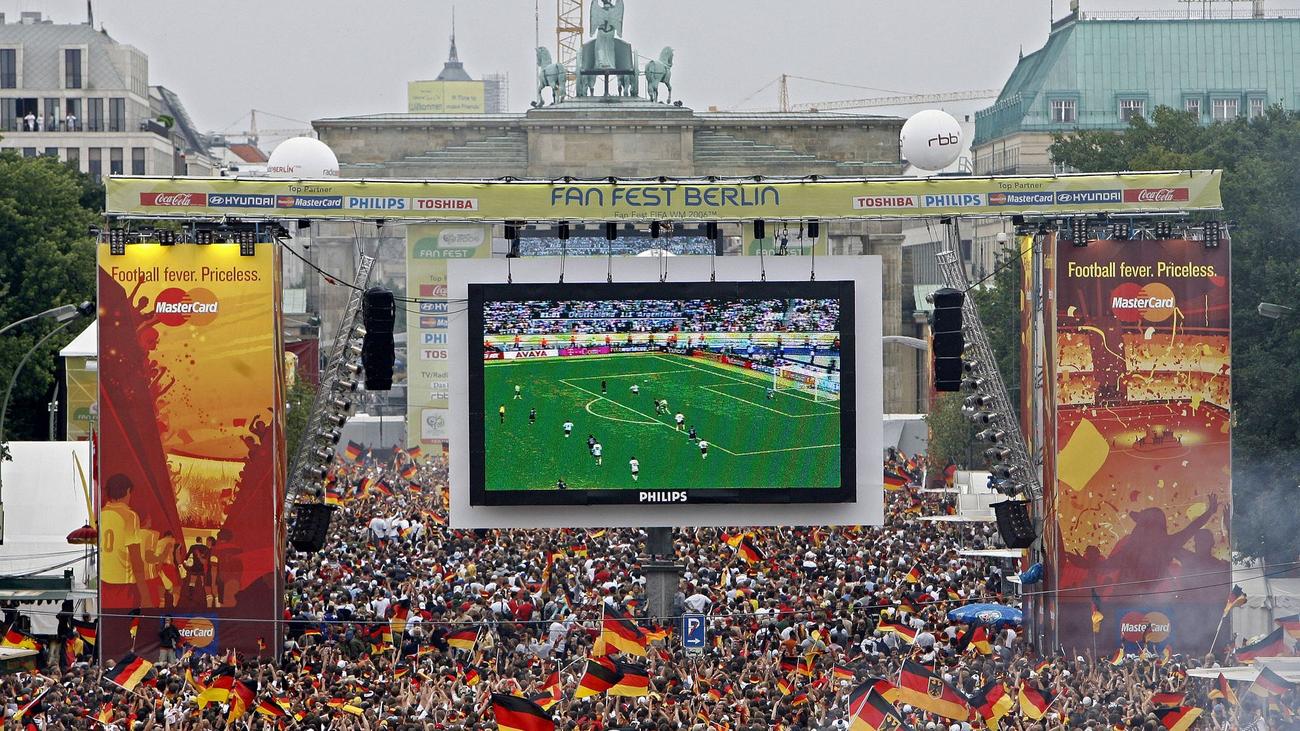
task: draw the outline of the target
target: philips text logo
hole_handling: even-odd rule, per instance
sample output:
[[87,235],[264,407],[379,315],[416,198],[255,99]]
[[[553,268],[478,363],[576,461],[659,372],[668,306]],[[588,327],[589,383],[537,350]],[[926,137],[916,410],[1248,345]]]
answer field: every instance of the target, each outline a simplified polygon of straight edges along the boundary
[[985,205],[985,194],[976,194],[964,193],[962,194],[929,194],[922,196],[922,206],[930,208],[952,208],[979,207]]
[[667,491],[651,492],[641,491],[639,494],[639,502],[644,503],[683,503],[688,501],[688,493],[685,491]]

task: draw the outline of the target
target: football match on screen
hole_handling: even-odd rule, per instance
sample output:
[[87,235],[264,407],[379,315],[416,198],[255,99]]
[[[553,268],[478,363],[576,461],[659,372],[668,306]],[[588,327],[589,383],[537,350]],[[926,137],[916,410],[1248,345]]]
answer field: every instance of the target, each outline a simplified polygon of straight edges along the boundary
[[[846,414],[842,401],[847,349],[843,340],[846,297],[812,296],[795,288],[766,286],[763,295],[742,293],[745,285],[729,285],[727,296],[709,296],[707,288],[679,298],[488,299],[482,300],[482,415],[479,426],[486,458],[481,491],[499,505],[512,502],[567,503],[673,503],[702,501],[821,501],[845,487],[842,456]],[[825,291],[846,283],[822,283]],[[621,285],[591,285],[586,290]]]

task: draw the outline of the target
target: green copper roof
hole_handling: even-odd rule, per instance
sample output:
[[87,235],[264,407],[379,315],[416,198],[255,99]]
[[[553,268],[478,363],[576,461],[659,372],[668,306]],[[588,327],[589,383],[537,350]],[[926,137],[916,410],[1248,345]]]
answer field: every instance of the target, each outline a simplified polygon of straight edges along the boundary
[[[1190,99],[1198,100],[1203,122],[1212,121],[1215,100],[1235,99],[1236,114],[1249,115],[1253,103],[1297,109],[1300,90],[1300,18],[1185,20],[1080,20],[1069,18],[1056,24],[1044,47],[1020,59],[994,105],[976,114],[976,146],[1016,132],[1057,132],[1080,128],[1121,129],[1127,125],[1120,113],[1121,100],[1141,101],[1147,115],[1158,105],[1187,109]],[[1074,122],[1053,122],[1051,101],[1073,102]],[[1221,104],[1220,111],[1232,108]]]

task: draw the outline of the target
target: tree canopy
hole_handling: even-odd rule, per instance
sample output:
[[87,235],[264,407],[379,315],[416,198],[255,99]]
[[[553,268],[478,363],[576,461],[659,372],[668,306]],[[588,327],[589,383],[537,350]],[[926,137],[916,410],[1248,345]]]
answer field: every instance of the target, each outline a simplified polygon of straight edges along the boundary
[[1300,368],[1300,311],[1279,320],[1264,319],[1255,312],[1261,300],[1300,308],[1300,225],[1300,114],[1273,107],[1260,117],[1202,126],[1189,114],[1164,107],[1155,110],[1150,120],[1135,116],[1124,133],[1085,131],[1057,137],[1050,150],[1054,160],[1082,171],[1222,169],[1223,212],[1232,246],[1234,475],[1234,543],[1238,552],[1274,562],[1295,561],[1300,554],[1300,539],[1288,508],[1300,487]]
[[[69,166],[52,157],[21,157],[9,151],[0,153],[0,265],[0,327],[58,305],[95,299],[95,250],[88,228],[99,223],[104,189]],[[47,406],[53,391],[57,369],[57,354],[88,321],[82,319],[54,337],[29,359],[16,383],[6,417],[4,437],[12,441],[46,437]],[[39,321],[17,327],[0,337],[0,398],[21,358],[55,325],[49,321]]]

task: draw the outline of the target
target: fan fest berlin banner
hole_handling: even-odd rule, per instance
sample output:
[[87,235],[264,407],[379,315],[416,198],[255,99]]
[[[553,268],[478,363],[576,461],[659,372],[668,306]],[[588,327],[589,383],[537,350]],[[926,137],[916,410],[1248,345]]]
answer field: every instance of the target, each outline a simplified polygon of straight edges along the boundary
[[450,390],[449,367],[447,280],[447,263],[449,259],[491,257],[491,226],[480,224],[456,225],[430,225],[407,226],[407,297],[419,300],[417,313],[407,312],[407,446],[442,447],[447,442],[448,402]]
[[1091,645],[1090,588],[1097,587],[1105,617],[1097,641],[1102,653],[1121,644],[1130,651],[1148,647],[1198,654],[1208,650],[1231,581],[1229,529],[1231,501],[1229,247],[1207,248],[1200,241],[1102,241],[1080,248],[1061,242],[1056,256],[1055,371],[1055,505],[1060,606],[1060,644],[1082,649]]
[[[156,657],[161,617],[173,616],[185,647],[212,654],[232,648],[255,654],[259,637],[276,648],[283,542],[279,518],[284,489],[283,360],[280,355],[278,251],[271,245],[258,245],[256,257],[241,257],[235,244],[161,246],[138,244],[126,246],[126,255],[112,256],[106,244],[99,248],[99,382],[100,386],[99,491],[102,626],[99,633],[101,658],[117,658],[133,648],[141,656]],[[131,615],[141,614],[137,638],[130,637]]]

